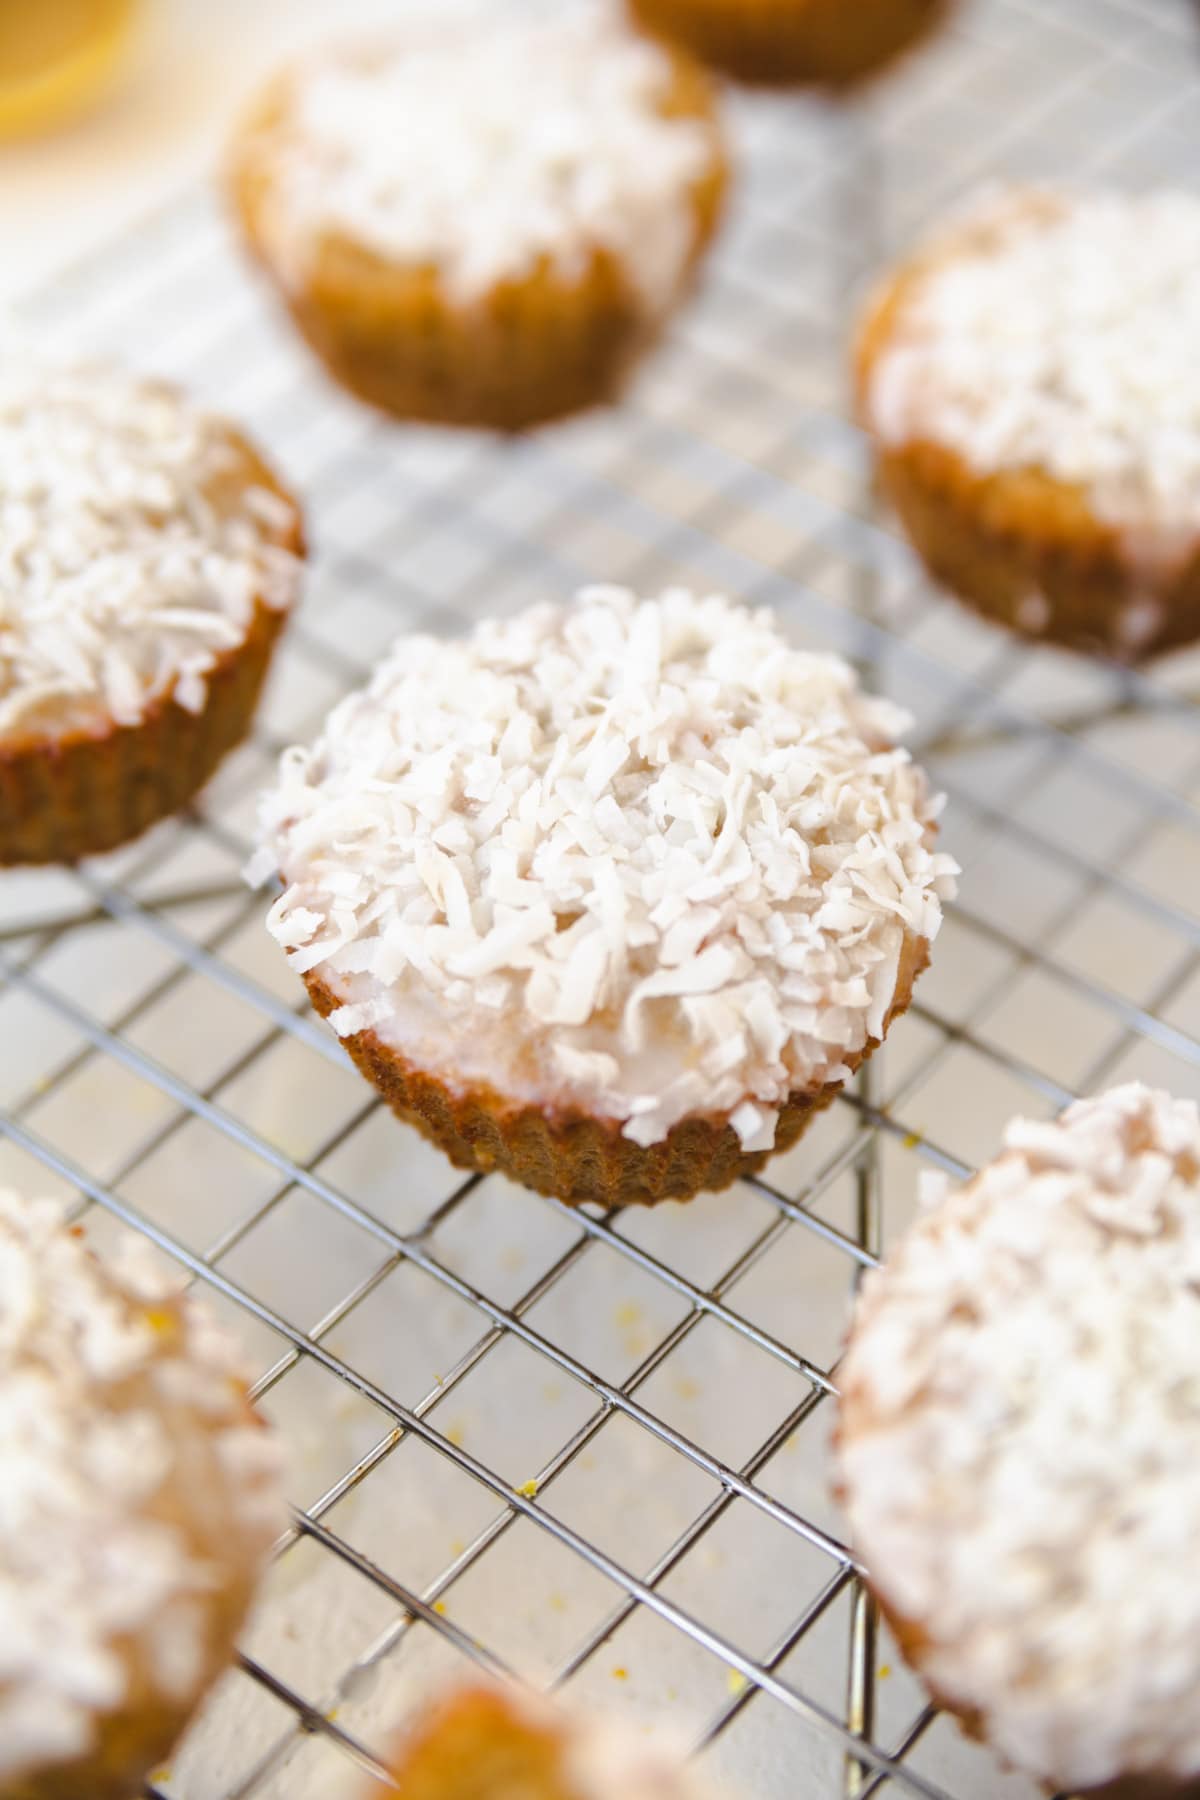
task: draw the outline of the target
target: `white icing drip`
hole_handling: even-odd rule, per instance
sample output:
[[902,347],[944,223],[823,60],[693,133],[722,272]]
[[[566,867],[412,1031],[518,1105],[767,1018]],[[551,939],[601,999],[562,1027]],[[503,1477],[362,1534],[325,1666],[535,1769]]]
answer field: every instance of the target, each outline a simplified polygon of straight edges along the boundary
[[903,300],[873,369],[866,399],[869,425],[889,444],[927,438],[951,447],[977,472],[1032,468],[1082,488],[1099,518],[1124,532],[1132,561],[1152,569],[1177,567],[1200,536],[1200,378],[1194,349],[1200,335],[1200,198],[1180,192],[1078,195],[1021,189],[983,202],[929,247],[929,264]]
[[939,1193],[884,1270],[866,1281],[841,1377],[844,1411],[841,1461],[853,1537],[885,1602],[922,1629],[921,1671],[955,1706],[981,1714],[985,1736],[1007,1759],[1055,1789],[1090,1789],[1125,1773],[1195,1776],[1200,1770],[1200,1590],[1190,1577],[1200,1509],[1200,1111],[1135,1083],[1071,1106],[1056,1123],[1013,1122],[1003,1155],[961,1190]]
[[528,275],[544,257],[569,281],[581,278],[598,248],[615,254],[648,308],[663,310],[676,294],[695,236],[690,196],[720,155],[715,131],[708,123],[661,115],[672,80],[672,65],[662,51],[632,33],[608,5],[578,13],[516,18],[499,7],[470,19],[417,18],[393,45],[311,62],[292,73],[282,118],[247,141],[248,155],[268,173],[262,233],[286,278],[302,284],[326,234],[337,233],[406,268],[435,266],[453,299],[470,304],[502,281]]
[[790,648],[771,616],[675,589],[647,602],[622,589],[594,588],[569,608],[541,605],[452,643],[421,636],[400,641],[366,690],[336,707],[316,747],[285,752],[278,788],[263,801],[260,874],[278,866],[288,884],[267,922],[298,972],[316,969],[347,1004],[332,1020],[343,1035],[371,1027],[413,1061],[457,1086],[482,1081],[516,1101],[575,1103],[649,1145],[687,1114],[729,1115],[747,1147],[768,1149],[786,1096],[842,1078],[845,1061],[884,1029],[906,940],[934,938],[956,865],[930,848],[935,811],[923,775],[891,740],[907,721],[890,703],[865,696],[841,659]]
[[[197,1546],[213,1539],[213,1519],[223,1519],[229,1565],[244,1582],[283,1526],[278,1449],[263,1431],[250,1453],[244,1392],[233,1347],[200,1308],[172,1296],[160,1276],[101,1267],[61,1223],[57,1206],[0,1190],[0,1778],[11,1778],[85,1754],[94,1741],[96,1717],[123,1705],[134,1665],[167,1701],[187,1698],[204,1668],[222,1572]],[[203,1405],[180,1393],[178,1376],[185,1371]]]
[[244,464],[225,427],[165,387],[106,368],[58,365],[12,353],[0,356],[0,732],[20,726],[40,711],[76,723],[84,707],[103,711],[120,724],[137,724],[152,700],[173,688],[176,701],[191,712],[204,707],[207,676],[220,654],[244,641],[258,599],[273,608],[286,608],[295,596],[299,564],[281,545],[294,519],[291,509],[266,487],[217,498]]

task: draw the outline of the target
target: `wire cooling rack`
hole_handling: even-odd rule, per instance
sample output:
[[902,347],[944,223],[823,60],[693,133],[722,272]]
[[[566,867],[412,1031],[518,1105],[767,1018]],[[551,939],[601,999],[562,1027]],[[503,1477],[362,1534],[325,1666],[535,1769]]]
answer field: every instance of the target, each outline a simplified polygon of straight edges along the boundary
[[[850,118],[803,100],[735,100],[742,189],[704,292],[620,409],[515,442],[391,427],[328,387],[240,265],[210,193],[189,193],[36,298],[37,319],[173,377],[248,423],[307,498],[317,557],[255,740],[225,766],[200,807],[119,854],[77,870],[6,875],[0,887],[0,1178],[66,1197],[101,1248],[119,1225],[136,1226],[232,1319],[258,1369],[257,1397],[289,1441],[295,1514],[243,1654],[154,1792],[196,1800],[339,1793],[431,1688],[475,1667],[511,1671],[674,1730],[752,1800],[901,1793],[950,1800],[1031,1800],[1032,1792],[930,1711],[870,1613],[830,1495],[827,1450],[840,1337],[856,1278],[908,1219],[922,1166],[962,1173],[992,1153],[1008,1115],[1052,1113],[1074,1093],[1135,1074],[1188,1094],[1200,1079],[1200,659],[1184,656],[1137,674],[1016,645],[933,593],[864,500],[864,449],[843,408],[840,344],[850,284],[964,188],[989,174],[1183,181],[1200,171],[1200,83],[1191,9],[1156,0],[976,0],[944,38]],[[399,630],[451,630],[594,579],[718,588],[778,606],[796,637],[849,653],[915,714],[917,748],[949,795],[944,837],[966,874],[916,1002],[870,1070],[765,1177],[685,1207],[578,1213],[489,1177],[465,1179],[384,1111],[310,1014],[240,879],[259,789],[282,742],[305,737]]]

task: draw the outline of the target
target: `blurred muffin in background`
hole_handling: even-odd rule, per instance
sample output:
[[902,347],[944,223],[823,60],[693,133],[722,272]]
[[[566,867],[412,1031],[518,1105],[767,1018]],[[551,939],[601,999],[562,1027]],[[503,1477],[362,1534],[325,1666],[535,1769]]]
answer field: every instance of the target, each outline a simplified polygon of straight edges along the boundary
[[401,418],[518,429],[609,399],[682,298],[718,221],[728,172],[709,82],[693,64],[639,37],[604,5],[578,14],[421,16],[389,42],[334,50],[282,74],[263,95],[234,144],[230,175],[233,200],[250,248],[266,269],[303,334],[337,379],[361,397]]
[[648,29],[681,46],[724,73],[746,82],[784,86],[808,84],[838,90],[853,86],[883,71],[945,20],[955,0],[627,0],[634,18]]
[[303,543],[300,510],[259,455],[233,425],[196,407],[174,388],[103,365],[60,364],[27,344],[0,346],[0,864],[67,862],[115,848],[189,802],[248,730],[279,633],[298,591]]
[[875,444],[879,482],[931,574],[962,600],[1021,634],[1132,663],[1200,638],[1200,197],[1180,191],[1138,194],[1019,188],[987,193],[887,275],[864,314],[855,351],[859,413]]
[[111,1261],[100,1264],[51,1202],[0,1192],[0,1800],[128,1800],[171,1749],[213,1682],[225,1671],[276,1539],[286,1529],[281,1448],[249,1404],[240,1353],[201,1303],[172,1289],[140,1241],[130,1238]]
[[839,1378],[841,1409],[836,1460],[853,1543],[900,1648],[937,1703],[1042,1791],[1090,1800],[1195,1800],[1200,1793],[1200,1589],[1189,1573],[1200,1520],[1200,1388],[1195,1373],[1200,1324],[1200,1113],[1195,1102],[1132,1082],[1071,1104],[1056,1120],[1013,1119],[997,1156],[961,1187],[928,1175],[920,1216],[883,1265],[864,1280]]
[[370,1800],[398,1791],[407,1800],[712,1800],[709,1788],[684,1767],[683,1761],[620,1726],[566,1710],[556,1710],[539,1697],[512,1689],[482,1687],[459,1690],[436,1708],[431,1719],[398,1746],[391,1764],[393,1786],[371,1783]]

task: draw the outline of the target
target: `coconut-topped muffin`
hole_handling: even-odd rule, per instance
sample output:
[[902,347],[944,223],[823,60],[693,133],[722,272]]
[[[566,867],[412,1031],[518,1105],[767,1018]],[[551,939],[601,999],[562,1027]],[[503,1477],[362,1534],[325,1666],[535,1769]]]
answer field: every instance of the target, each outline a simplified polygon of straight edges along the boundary
[[715,221],[726,171],[711,93],[699,70],[634,34],[612,4],[579,9],[418,9],[389,40],[331,49],[281,75],[264,95],[234,146],[231,174],[235,201],[252,248],[273,276],[302,330],[341,380],[364,396],[400,415],[516,427],[606,396],[634,354],[678,300]]
[[57,1800],[70,1794],[105,1800],[133,1793],[171,1746],[212,1681],[225,1668],[271,1545],[284,1526],[277,1447],[249,1406],[238,1356],[202,1308],[172,1292],[134,1246],[112,1266],[101,1266],[63,1224],[57,1206],[0,1191],[0,1763],[2,1800]]
[[194,407],[174,389],[106,366],[65,366],[11,350],[0,354],[0,862],[65,860],[118,843],[188,800],[248,727],[275,638],[297,591],[301,542],[299,512],[259,456],[231,425]]
[[998,1159],[960,1189],[932,1179],[923,1216],[883,1270],[865,1282],[842,1372],[841,1475],[854,1543],[905,1650],[936,1696],[1013,1765],[1057,1790],[1167,1796],[1200,1781],[1200,1587],[1191,1575],[1200,1516],[1200,1116],[1196,1104],[1133,1084],[1074,1104],[1055,1122],[1013,1121]]
[[634,17],[647,28],[683,45],[719,70],[741,80],[776,87],[811,85],[842,94],[891,66],[943,23],[954,7],[951,0],[825,0],[627,0]]
[[367,1793],[375,1800],[397,1790],[411,1800],[512,1800],[518,1793],[522,1800],[712,1800],[710,1787],[686,1768],[683,1759],[619,1724],[572,1709],[556,1708],[537,1695],[512,1688],[479,1687],[460,1690],[441,1702],[415,1732],[400,1742],[391,1761],[392,1786],[371,1783]]
[[650,1199],[724,1183],[793,1139],[903,1011],[938,926],[955,865],[932,848],[937,809],[922,774],[893,740],[908,722],[892,704],[864,695],[847,663],[790,646],[771,615],[675,589],[648,601],[618,588],[590,588],[571,606],[542,605],[453,641],[401,639],[366,690],[337,707],[315,747],[286,753],[277,790],[264,801],[262,873],[278,867],[286,886],[268,921],[316,1003],[383,1091],[463,1162],[502,1166],[530,1184],[572,1198]]
[[1135,659],[1189,640],[1200,633],[1200,379],[1193,351],[1200,325],[1200,198],[1183,192],[1117,193],[1020,189],[985,196],[902,265],[880,290],[859,334],[858,369],[862,415],[878,443],[884,484],[932,571],[963,597],[1027,633]]

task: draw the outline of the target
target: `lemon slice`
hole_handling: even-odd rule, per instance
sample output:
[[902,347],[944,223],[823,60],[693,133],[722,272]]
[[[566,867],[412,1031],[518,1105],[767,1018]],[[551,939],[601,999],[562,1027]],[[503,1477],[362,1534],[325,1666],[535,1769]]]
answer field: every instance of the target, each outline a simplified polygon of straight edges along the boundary
[[83,108],[102,87],[121,59],[139,0],[0,0],[0,139],[42,129]]

